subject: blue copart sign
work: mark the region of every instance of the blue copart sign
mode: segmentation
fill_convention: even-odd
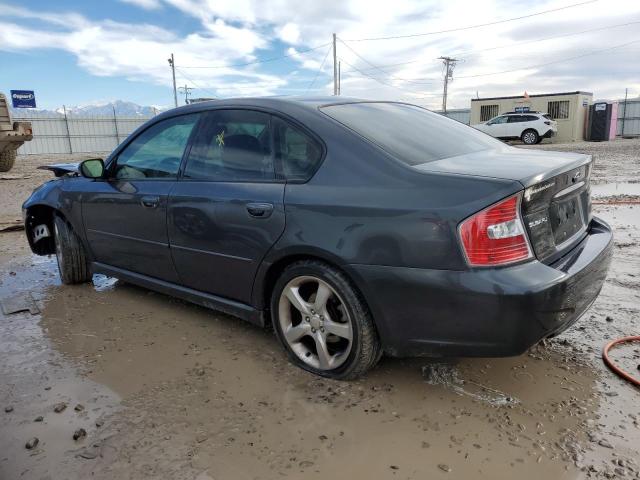
[[[36,103],[34,91],[24,90],[10,90],[13,108],[36,108]]]

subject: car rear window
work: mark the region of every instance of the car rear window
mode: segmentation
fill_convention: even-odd
[[[390,102],[363,102],[322,106],[321,111],[353,130],[404,163],[413,166],[437,160],[500,147],[502,143],[489,136],[463,124],[417,106]]]

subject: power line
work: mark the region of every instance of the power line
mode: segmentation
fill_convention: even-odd
[[[620,27],[640,24],[640,21],[635,21],[631,22],[618,24],[575,32],[540,38],[518,42],[513,42],[509,44],[471,50],[464,50],[453,53],[458,57],[462,56],[466,58],[470,56],[465,54],[474,53],[472,54],[488,51],[535,43],[555,39],[573,36]],[[384,69],[399,66],[411,64],[423,61],[423,58],[419,58],[402,62],[389,64],[380,65],[370,68],[360,69],[363,71],[377,70],[384,71]],[[386,74],[390,73],[385,71]]]
[[[574,56],[556,60],[550,62],[513,69],[495,72],[478,74],[473,75],[459,76],[456,78],[473,78],[496,75],[507,73],[511,73],[519,71],[542,67],[550,65],[564,62],[612,50],[640,42],[640,40],[636,40],[625,43],[603,49],[597,50]]]
[[[391,75],[387,72],[383,70],[366,59],[359,54],[350,46],[346,42],[341,39],[339,39],[343,45],[347,47],[354,55],[372,67],[378,70],[392,79],[414,84],[425,85],[432,85],[434,82],[421,82],[413,80],[398,77]]]
[[[304,50],[298,51],[295,53],[288,54],[276,57],[274,57],[262,60],[258,60],[242,63],[227,65],[197,66],[180,66],[180,68],[195,69],[213,69],[230,68],[247,66],[256,64],[267,63],[276,61],[287,58],[294,57],[298,55],[303,54],[320,49],[326,46],[332,44],[329,42],[324,44]]]
[[[425,94],[416,91],[404,89],[395,85],[388,83],[366,73],[354,66],[348,62],[341,58],[342,63],[343,62],[362,75],[383,85],[393,88],[397,89],[406,93],[410,93],[415,94],[422,95],[422,97],[415,97],[421,99],[419,98],[426,99],[427,97],[440,96],[436,94]]]
[[[178,71],[184,78],[190,82],[197,88],[205,92],[209,92],[214,98],[218,98],[217,94],[212,90],[203,87],[198,84],[190,78],[181,70],[176,67],[176,71]]]
[[[390,73],[383,70],[386,68],[389,68],[399,66],[401,66],[418,62],[418,61],[422,61],[422,59],[415,59],[413,60],[390,64],[379,65],[375,67],[360,69],[363,71],[379,70],[384,71],[385,75],[386,74]],[[344,72],[348,74],[348,71]]]
[[[524,19],[545,14],[559,11],[597,2],[598,0],[591,0],[582,2],[544,11],[497,21],[485,23],[450,29],[438,31],[422,33],[403,35],[379,37],[352,39],[348,39],[347,41],[357,42],[364,41],[372,41],[398,39],[406,38],[419,37],[466,30],[478,28],[505,23]]]
[[[309,85],[305,91],[305,94],[311,89],[318,77],[321,72],[328,57],[329,53],[333,48],[333,42],[330,43],[330,48],[328,48],[326,53],[321,64],[312,81]]]
[[[635,22],[630,22],[591,29],[575,32],[536,39],[514,42],[510,44],[491,47],[481,49],[462,51],[455,54],[458,56],[470,53],[476,53],[506,48],[539,42],[555,39],[562,38],[600,31],[614,28],[633,25],[640,24],[640,21],[633,21]]]

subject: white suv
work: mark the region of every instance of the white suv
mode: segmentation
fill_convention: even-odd
[[[544,138],[551,138],[557,134],[557,123],[547,114],[536,112],[508,112],[483,123],[472,125],[475,128],[494,137],[502,139],[519,139],[526,144],[537,144]]]

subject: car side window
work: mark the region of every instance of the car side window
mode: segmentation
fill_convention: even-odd
[[[500,124],[507,123],[508,119],[508,117],[506,116],[499,116],[501,117],[497,117],[490,122],[490,124]]]
[[[275,179],[275,174],[271,142],[271,128],[270,115],[262,112],[247,110],[218,110],[205,113],[187,159],[183,177],[187,179],[198,180],[240,182],[245,181],[270,181]]]
[[[279,163],[279,170],[284,177],[288,180],[307,180],[312,175],[321,159],[322,155],[322,147],[311,137],[300,129],[281,119],[275,117],[274,122],[275,136],[276,156]]]
[[[170,118],[153,125],[138,136],[118,155],[113,175],[116,179],[165,179],[176,178],[185,148],[192,131],[199,118],[199,114],[192,114]]]

